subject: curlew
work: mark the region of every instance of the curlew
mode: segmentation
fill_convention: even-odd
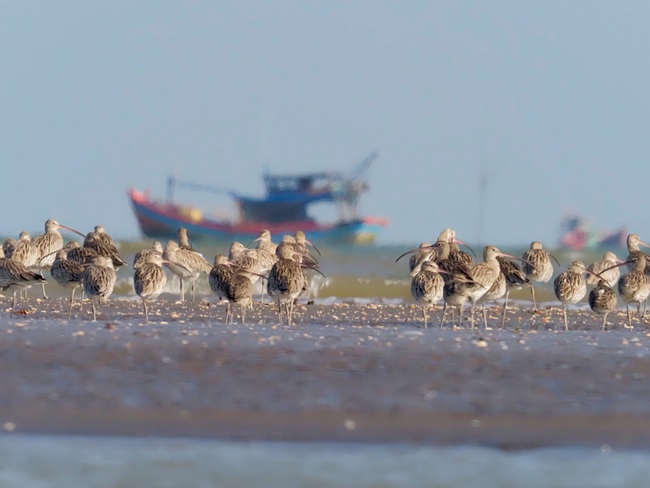
[[[306,279],[302,268],[308,268],[320,272],[315,264],[298,262],[306,256],[301,256],[294,252],[291,246],[280,246],[279,244],[277,251],[280,255],[278,260],[272,267],[268,278],[267,287],[267,292],[272,299],[275,299],[278,309],[279,322],[282,323],[282,305],[286,306],[287,323],[292,326],[292,321],[294,302],[300,295],[306,286]]]
[[[106,232],[105,228],[101,225],[95,225],[94,230],[86,235],[84,241],[84,246],[91,241],[96,240],[100,241],[107,245],[107,246],[116,248],[116,244],[112,237]]]
[[[305,254],[309,254],[307,246],[311,247],[317,252],[319,256],[322,256],[320,250],[311,242],[307,239],[305,233],[301,230],[297,230],[294,234],[294,239],[299,252]]]
[[[635,255],[640,255],[644,258],[646,267],[645,272],[650,275],[650,255],[640,250],[640,246],[650,248],[650,247],[647,243],[643,242],[637,234],[629,234],[627,237],[627,245],[629,254],[626,260],[628,270],[631,271],[635,269],[636,265],[632,258]]]
[[[186,250],[192,251],[196,250],[192,246],[187,233],[187,229],[183,227],[180,227],[177,234],[179,247]]]
[[[499,257],[498,259],[501,271],[504,276],[506,289],[502,319],[502,323],[501,326],[504,327],[506,318],[508,301],[510,292],[512,291],[521,289],[526,286],[532,286],[522,269],[515,263],[509,260]]]
[[[587,289],[584,274],[587,270],[581,261],[576,260],[571,263],[567,270],[559,274],[554,281],[554,289],[556,297],[563,304],[563,313],[565,330],[568,330],[567,310],[566,306],[570,304],[572,305],[577,303],[585,297]]]
[[[470,306],[471,320],[472,328],[474,328],[474,309],[477,302],[481,297],[487,293],[497,279],[501,272],[499,264],[496,258],[500,256],[509,258],[518,259],[514,256],[502,252],[495,246],[489,245],[484,248],[483,255],[484,261],[476,264],[470,267],[463,267],[456,262],[452,278],[446,282],[443,294],[445,303],[459,308],[459,326],[462,322],[462,318],[464,305],[469,302]],[[446,309],[446,305],[443,313],[443,321]]]
[[[601,260],[599,260],[593,263],[587,268],[590,273],[593,273],[587,275],[586,280],[587,285],[592,286],[596,286],[601,279],[605,280],[610,287],[614,287],[620,276],[620,268],[616,264],[624,263],[612,252],[606,252]]]
[[[239,305],[242,324],[245,324],[245,309],[252,304],[253,285],[246,272],[238,272],[227,280],[225,290],[228,303],[226,318],[226,324],[228,324],[230,319],[230,323],[234,323],[234,314],[231,310],[231,305],[235,304]]]
[[[278,256],[265,248],[250,249],[245,247],[239,242],[233,242],[230,247],[229,254],[230,261],[236,268],[246,271],[251,282],[255,285],[261,276],[267,276],[273,266],[278,260]],[[261,301],[264,302],[264,291],[262,288],[262,294]]]
[[[76,289],[82,287],[82,279],[85,267],[84,265],[72,260],[67,259],[67,250],[64,248],[56,252],[56,256],[54,261],[50,270],[51,275],[58,284],[63,287],[71,290],[71,297],[69,302],[68,319],[70,318],[72,309],[74,302],[74,297]]]
[[[133,277],[135,290],[138,296],[142,299],[145,322],[149,323],[147,302],[156,299],[163,291],[167,281],[165,272],[162,265],[168,262],[162,258],[162,253],[153,252],[145,255],[139,262]]]
[[[643,252],[636,253],[634,252],[630,254],[629,259],[622,264],[633,265],[634,267],[631,271],[621,276],[618,282],[618,291],[621,298],[625,301],[629,328],[633,328],[629,306],[631,302],[637,304],[637,316],[641,322],[640,311],[640,304],[646,300],[650,294],[650,279],[645,271],[647,265],[645,256]]]
[[[159,241],[154,241],[151,247],[143,249],[137,252],[134,257],[133,266],[134,269],[137,269],[146,262],[150,254],[157,254],[162,257],[164,251],[162,245]]]
[[[257,242],[256,249],[262,249],[271,253],[275,254],[277,246],[272,240],[272,236],[270,230],[264,229],[259,233],[258,237],[250,243]]]
[[[81,264],[90,264],[95,257],[99,255],[94,249],[83,247],[76,241],[71,241],[66,244],[67,252],[67,258],[68,260],[77,262]]]
[[[605,330],[607,323],[607,315],[612,311],[616,309],[617,303],[617,297],[615,292],[606,279],[600,279],[594,288],[590,292],[588,299],[588,302],[591,310],[598,314],[603,315],[603,320],[601,330]],[[589,275],[588,278],[593,276]]]
[[[211,290],[217,295],[219,301],[227,299],[227,286],[228,282],[235,274],[235,269],[229,262],[228,257],[220,253],[215,255],[213,266],[209,274],[208,279]]]
[[[83,246],[85,248],[91,249],[99,255],[109,258],[112,262],[114,268],[118,268],[127,265],[127,262],[120,256],[117,248],[114,243],[109,242],[100,232],[94,231],[87,234]]]
[[[22,231],[19,236],[19,237],[10,253],[9,257],[13,260],[22,264],[28,268],[36,267],[41,256],[37,247],[32,244],[31,237],[26,231]]]
[[[533,241],[530,246],[530,249],[523,254],[522,258],[524,262],[522,269],[529,281],[534,282],[547,283],[551,278],[553,274],[553,267],[551,259],[554,259],[557,263],[557,259],[544,249],[542,245],[539,241]],[[534,311],[538,310],[535,296],[534,287],[531,283],[531,291],[533,302]]]
[[[41,274],[33,272],[20,263],[11,260],[6,258],[0,258],[0,290],[5,291],[12,291],[13,295],[12,310],[10,316],[13,316],[16,305],[16,293],[31,286],[36,283],[45,283],[45,279]]]
[[[193,302],[195,299],[195,282],[201,273],[209,274],[212,268],[209,262],[200,253],[180,248],[176,242],[169,240],[166,244],[163,254],[163,258],[171,263],[166,266],[180,279],[180,301],[184,301],[184,283],[187,279],[191,284],[192,296]]]
[[[12,254],[15,249],[17,242],[17,240],[13,238],[6,238],[2,245],[3,257],[10,258]]]
[[[411,281],[411,295],[422,307],[422,312],[424,323],[424,328],[427,328],[428,319],[427,308],[433,306],[443,298],[444,281],[441,275],[438,267],[433,261],[424,261],[420,266],[420,271],[414,275]]]
[[[426,261],[435,258],[435,252],[432,248],[431,244],[427,242],[421,242],[416,251],[410,251],[414,253],[409,260],[409,271],[411,276],[415,276],[420,270],[421,265]],[[398,257],[396,261],[400,259],[404,254],[402,256]]]
[[[93,321],[96,321],[96,302],[100,303],[111,295],[116,281],[116,276],[113,261],[109,258],[101,255],[94,258],[91,264],[86,266],[82,276],[82,284],[85,295],[91,300],[93,317]]]
[[[484,326],[485,330],[489,329],[487,319],[486,303],[493,301],[495,302],[504,296],[507,290],[506,278],[501,270],[498,274],[496,279],[486,293],[479,298],[478,302],[482,304],[482,309]]]
[[[45,223],[45,233],[37,236],[32,239],[32,245],[38,250],[39,256],[39,261],[35,267],[40,270],[50,268],[54,261],[56,252],[64,247],[64,242],[59,230],[64,229],[77,234],[83,236],[79,231],[63,225],[57,221],[49,218]],[[43,282],[42,287],[43,297],[47,298],[45,291],[45,285]]]

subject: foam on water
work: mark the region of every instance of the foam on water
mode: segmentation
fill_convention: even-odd
[[[176,487],[372,487],[467,487],[471,486],[492,487],[636,487],[646,485],[650,475],[649,453],[636,451],[614,452],[605,445],[602,449],[562,448],[511,452],[479,447],[441,447],[394,445],[274,443],[255,442],[251,443],[186,439],[7,435],[0,438],[0,486],[4,488],[25,487],[38,488],[61,487],[132,487],[137,486]]]

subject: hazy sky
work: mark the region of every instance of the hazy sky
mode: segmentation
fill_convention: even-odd
[[[248,1],[1,1],[0,27],[1,164],[3,169],[1,234],[14,235],[24,229],[38,232],[49,216],[85,232],[99,222],[117,237],[140,235],[125,192],[129,186],[148,189],[163,198],[168,173],[252,194],[262,194],[261,172],[266,167],[279,172],[350,169],[374,149],[380,153],[369,174],[371,190],[362,201],[362,213],[387,217],[392,224],[379,238],[384,243],[435,239],[442,227],[453,226],[462,239],[503,244],[526,243],[534,239],[555,244],[564,211],[573,210],[590,218],[595,228],[628,227],[650,241],[649,178],[650,3],[644,2],[580,1]],[[479,184],[482,170],[487,173],[482,237],[479,228]],[[200,203],[204,195],[179,192],[179,198]]]

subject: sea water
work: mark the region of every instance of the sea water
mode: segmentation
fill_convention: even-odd
[[[409,487],[557,487],[643,487],[650,482],[650,455],[643,451],[616,451],[605,445],[599,449],[583,448],[551,448],[508,452],[486,447],[441,447],[417,445],[238,442],[193,439],[6,435],[0,437],[0,488],[28,487],[33,488],[67,487],[129,488],[136,487],[261,487]]]

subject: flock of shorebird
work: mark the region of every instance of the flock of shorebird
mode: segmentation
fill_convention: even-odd
[[[192,246],[184,228],[178,230],[178,242],[169,239],[164,248],[159,241],[135,254],[134,263],[134,289],[142,299],[145,321],[149,319],[148,302],[162,294],[166,284],[165,266],[180,279],[180,301],[184,300],[186,282],[190,284],[194,300],[196,279],[203,274],[207,274],[210,287],[219,299],[228,301],[226,324],[235,320],[230,304],[238,304],[243,324],[246,308],[252,306],[254,284],[261,279],[266,280],[266,292],[277,304],[280,324],[284,312],[288,324],[292,324],[294,304],[307,290],[308,270],[320,273],[317,260],[308,250],[309,245],[320,255],[320,251],[299,231],[292,236],[286,234],[279,244],[272,243],[270,231],[264,229],[254,241],[256,248],[249,248],[238,242],[231,243],[229,255],[217,254],[212,265]],[[427,309],[444,299],[444,306],[440,326],[444,324],[448,306],[458,308],[458,325],[462,325],[464,308],[469,305],[471,325],[473,329],[475,305],[483,304],[483,321],[487,328],[485,303],[504,298],[501,326],[505,324],[509,294],[513,290],[530,287],[535,312],[537,308],[533,283],[547,283],[554,274],[553,262],[560,263],[536,240],[520,258],[502,252],[496,247],[488,244],[483,251],[483,261],[476,263],[471,255],[461,250],[458,244],[471,248],[457,238],[453,229],[442,230],[435,244],[424,243],[398,257],[396,261],[410,254],[411,294],[422,307],[424,326],[428,323]],[[72,313],[75,291],[80,287],[91,302],[93,320],[97,319],[97,304],[111,295],[116,281],[115,269],[126,265],[113,240],[100,224],[85,235],[54,220],[46,220],[44,234],[31,238],[25,231],[16,239],[6,239],[0,251],[0,291],[13,291],[12,316],[16,308],[16,294],[35,284],[41,284],[44,298],[46,280],[42,272],[47,269],[58,284],[71,290],[68,318]],[[603,315],[602,329],[607,326],[607,315],[617,307],[615,287],[627,306],[628,327],[632,327],[630,304],[637,304],[637,315],[641,321],[641,302],[645,303],[650,293],[650,256],[640,250],[640,246],[650,247],[634,233],[627,237],[629,255],[624,262],[610,252],[587,268],[581,261],[574,261],[554,279],[555,296],[563,305],[564,325],[568,330],[567,305],[578,303],[586,294],[588,285],[593,286],[589,296],[589,305],[594,312]],[[84,237],[83,245],[75,241],[64,243],[61,228]],[[621,265],[627,265],[629,271],[621,276]]]
[[[262,278],[266,280],[266,292],[277,304],[280,324],[284,310],[288,324],[292,323],[294,302],[307,291],[306,269],[320,273],[316,259],[308,251],[308,245],[321,252],[306,239],[304,232],[299,231],[293,236],[284,236],[279,244],[272,243],[269,230],[262,231],[256,240],[256,249],[249,249],[237,241],[231,244],[228,256],[217,254],[212,265],[192,247],[185,228],[178,230],[178,243],[170,239],[164,248],[159,241],[135,254],[134,262],[134,289],[142,299],[145,321],[149,319],[148,302],[157,298],[165,289],[166,277],[163,265],[180,278],[180,299],[184,301],[184,284],[190,283],[194,299],[196,281],[201,274],[207,274],[210,287],[219,298],[228,301],[226,322],[234,320],[230,305],[239,304],[243,323],[247,306],[252,306],[253,284]],[[93,231],[85,235],[54,220],[45,222],[45,233],[32,239],[25,231],[16,239],[8,239],[3,243],[0,261],[0,291],[13,291],[12,316],[16,308],[16,294],[35,284],[43,284],[43,295],[46,299],[45,286],[46,280],[41,271],[47,269],[58,284],[72,290],[67,317],[71,316],[75,292],[79,287],[91,301],[93,321],[97,319],[97,304],[111,295],[116,281],[115,269],[128,264],[120,255],[114,241],[101,225],[96,226]],[[59,229],[64,229],[84,237],[83,246],[74,240],[65,244]]]
[[[459,249],[459,244],[469,247],[456,238],[455,232],[449,228],[442,231],[434,244],[422,243],[418,248],[410,250],[398,257],[396,261],[411,253],[409,265],[412,278],[411,293],[414,299],[421,304],[425,328],[428,320],[426,309],[444,299],[444,306],[440,325],[443,325],[448,305],[459,309],[458,325],[462,322],[464,305],[469,304],[471,312],[471,324],[474,328],[474,309],[477,304],[483,304],[483,317],[486,328],[487,324],[485,303],[505,297],[501,325],[505,323],[509,293],[513,290],[531,287],[534,311],[537,311],[533,283],[547,283],[553,275],[553,260],[559,265],[558,261],[537,241],[532,242],[529,249],[519,258],[502,252],[494,246],[488,244],[483,251],[483,262],[475,263],[471,255]],[[650,256],[640,250],[640,246],[650,247],[635,234],[629,234],[627,240],[629,255],[624,262],[611,252],[606,252],[602,259],[586,267],[582,261],[573,261],[566,270],[557,275],[554,281],[555,296],[563,304],[564,328],[568,330],[567,305],[576,304],[585,297],[588,285],[593,286],[588,298],[590,309],[603,316],[602,329],[607,326],[607,315],[617,307],[616,286],[627,307],[628,328],[632,328],[631,304],[637,304],[637,314],[641,322],[640,306],[650,296]],[[628,272],[621,276],[620,267],[627,264]]]

